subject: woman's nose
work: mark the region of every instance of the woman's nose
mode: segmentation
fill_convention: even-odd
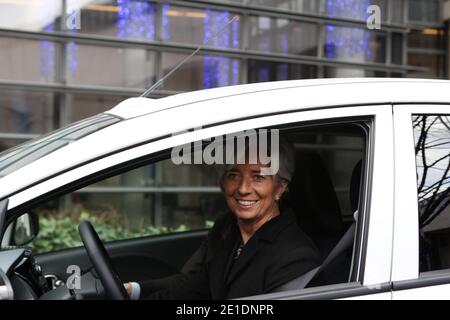
[[[250,179],[244,178],[242,179],[241,180],[238,188],[238,192],[242,194],[247,194],[251,192],[251,183]]]

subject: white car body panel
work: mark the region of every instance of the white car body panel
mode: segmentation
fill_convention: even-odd
[[[393,148],[392,141],[393,139],[391,106],[378,110],[376,115],[375,122],[374,152],[372,173],[372,185],[370,199],[370,207],[369,220],[363,223],[369,223],[369,228],[364,275],[363,285],[375,285],[381,283],[390,281],[393,226],[393,208],[394,204],[393,191],[394,180],[393,155]]]
[[[418,256],[419,252],[418,233],[418,219],[417,185],[416,174],[415,151],[411,114],[406,106],[398,105],[394,106],[395,156],[395,214],[394,223],[395,227],[394,236],[394,240],[392,276],[392,281],[398,281],[417,278],[419,263]]]

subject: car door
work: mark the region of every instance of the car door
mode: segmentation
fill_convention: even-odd
[[[292,290],[248,297],[242,299],[283,299],[292,300],[315,299],[371,299],[390,300],[392,296],[390,276],[393,221],[393,179],[394,175],[393,162],[392,106],[386,105],[361,107],[330,109],[323,113],[318,111],[311,112],[311,120],[318,116],[321,121],[328,121],[332,119],[355,121],[361,116],[369,116],[373,121],[369,136],[366,167],[361,181],[364,185],[361,194],[359,205],[354,215],[357,221],[357,231],[354,236],[353,253],[350,276],[348,280],[336,283],[323,283],[316,285],[308,286],[304,289]]]
[[[396,165],[395,178],[395,222],[392,278],[393,282],[393,299],[450,299],[450,272],[448,240],[449,234],[450,208],[449,204],[450,178],[450,104],[418,104],[416,105],[395,105],[394,110],[395,160]]]
[[[390,299],[391,295],[390,289],[393,207],[393,152],[392,109],[390,105],[328,107],[323,109],[291,112],[240,120],[223,124],[213,125],[204,128],[162,138],[119,152],[72,169],[11,196],[9,208],[13,214],[19,214],[69,192],[82,192],[82,188],[93,189],[98,182],[105,178],[112,178],[119,173],[129,172],[143,164],[153,164],[162,159],[174,147],[219,136],[257,128],[278,128],[289,131],[294,137],[298,131],[303,136],[313,129],[322,136],[330,131],[326,128],[340,129],[365,125],[365,138],[364,169],[361,175],[362,184],[357,207],[357,231],[353,238],[348,271],[350,278],[338,283],[324,283],[312,288],[277,293],[257,298],[288,299],[319,298],[343,298],[360,297]],[[107,244],[107,249],[114,260],[121,259],[128,270],[128,277],[123,280],[132,280],[144,276],[160,277],[164,274],[140,274],[135,273],[140,262],[129,259],[129,255],[134,252],[160,262],[171,267],[169,273],[177,272],[199,244],[206,231],[195,231],[185,233],[125,239]],[[36,259],[43,265],[44,273],[53,273],[64,279],[68,265],[76,264],[87,267],[88,261],[81,247],[44,254]],[[315,142],[306,149],[315,149],[322,147],[323,143]],[[353,216],[352,211],[347,217],[348,223],[352,223]],[[345,144],[344,149],[352,149],[352,144]],[[334,144],[324,149],[337,149]],[[119,274],[123,272],[119,266]]]

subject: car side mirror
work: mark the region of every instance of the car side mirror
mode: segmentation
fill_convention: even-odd
[[[12,222],[11,235],[11,245],[18,246],[22,246],[27,244],[31,242],[38,235],[39,231],[39,223],[37,214],[34,212],[29,212],[23,214],[16,219]]]

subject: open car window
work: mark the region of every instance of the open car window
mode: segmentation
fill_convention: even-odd
[[[32,245],[37,253],[52,252],[82,245],[76,228],[81,220],[91,220],[103,241],[128,240],[150,236],[158,236],[159,241],[176,233],[208,229],[212,227],[217,217],[229,211],[218,184],[219,176],[215,166],[204,164],[185,164],[174,163],[169,150],[165,156],[159,156],[158,160],[150,159],[143,165],[88,185],[71,193],[48,200],[34,208],[40,217],[41,233]],[[297,224],[312,240],[319,250],[322,258],[326,257],[349,227],[355,223],[354,217],[360,201],[361,175],[366,159],[367,130],[368,125],[365,119],[353,122],[314,124],[297,124],[279,128],[281,136],[293,145],[296,156],[296,170],[288,192],[280,205],[295,211]],[[354,252],[353,243],[341,255],[336,266],[311,282],[310,286],[319,286],[356,281],[351,276]]]

